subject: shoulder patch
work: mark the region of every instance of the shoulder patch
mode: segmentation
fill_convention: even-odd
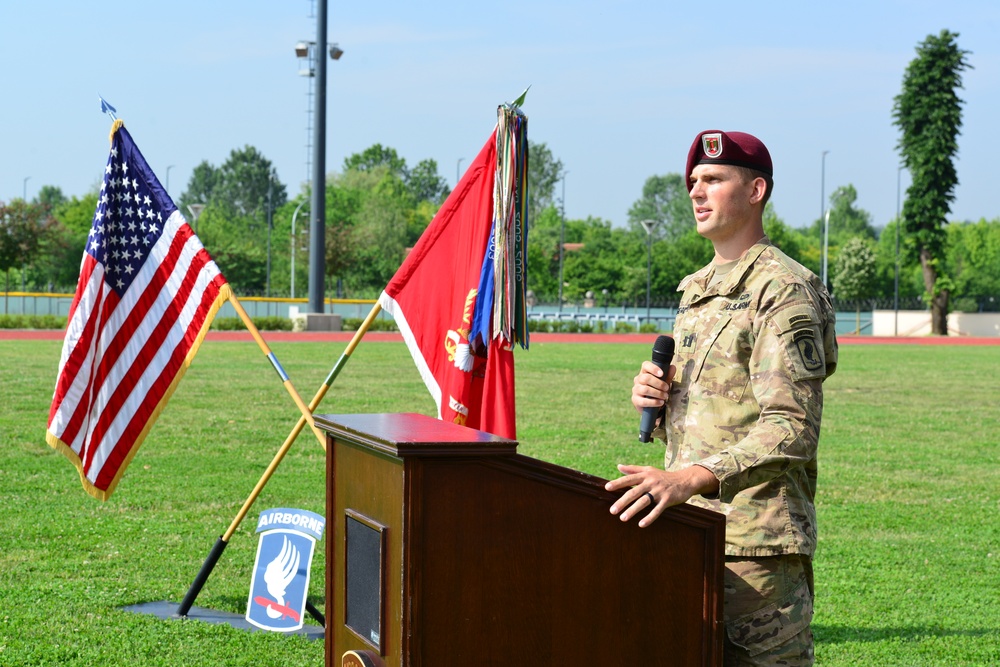
[[[820,325],[818,319],[813,308],[804,303],[797,305],[791,306],[784,308],[773,314],[772,319],[781,334],[791,331]]]
[[[816,344],[816,340],[811,330],[804,329],[793,334],[793,340],[804,367],[808,371],[816,371],[824,367],[824,362]]]
[[[827,373],[824,347],[819,316],[811,305],[803,301],[783,308],[772,314],[771,323],[785,352],[791,376],[796,380],[823,378]]]

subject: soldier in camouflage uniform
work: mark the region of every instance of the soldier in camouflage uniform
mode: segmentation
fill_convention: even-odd
[[[665,469],[620,465],[623,477],[608,483],[608,490],[629,489],[610,509],[624,521],[648,509],[639,525],[649,525],[668,507],[686,501],[727,515],[725,593],[725,665],[813,665],[812,616],[814,591],[811,560],[816,547],[815,499],[817,474],[817,448],[822,410],[822,383],[835,369],[837,358],[833,308],[826,290],[816,276],[771,245],[763,232],[762,213],[772,188],[772,163],[766,147],[752,135],[710,130],[699,134],[687,155],[688,184],[699,232],[714,243],[714,262],[680,282],[682,296],[674,329],[677,351],[667,375],[647,361],[634,382],[632,400],[636,408],[666,406],[654,435],[666,442]]]

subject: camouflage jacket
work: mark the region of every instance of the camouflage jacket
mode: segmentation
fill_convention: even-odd
[[[721,484],[716,498],[697,496],[688,502],[727,514],[726,555],[752,557],[792,553],[813,554],[816,546],[815,498],[817,474],[817,448],[823,404],[822,381],[834,371],[837,360],[835,316],[828,293],[816,276],[764,240],[748,250],[735,266],[719,283],[709,288],[712,264],[683,280],[678,289],[683,292],[674,329],[676,370],[667,407],[666,432],[656,432],[668,442],[665,461],[667,470],[698,464],[713,472]]]

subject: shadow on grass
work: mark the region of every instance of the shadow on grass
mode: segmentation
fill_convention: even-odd
[[[913,642],[920,641],[930,637],[953,637],[957,636],[980,637],[995,634],[999,630],[981,629],[951,630],[928,626],[873,628],[860,628],[847,626],[818,624],[814,623],[811,625],[816,643],[831,644],[862,642],[873,643],[894,640]]]

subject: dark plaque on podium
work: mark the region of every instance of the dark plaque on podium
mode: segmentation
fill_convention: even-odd
[[[359,658],[384,667],[509,666],[519,664],[562,665],[722,665],[722,577],[725,522],[723,515],[687,505],[671,508],[648,528],[622,522],[607,511],[617,495],[605,491],[600,478],[515,453],[517,442],[417,414],[365,414],[357,415],[317,415],[316,422],[327,434],[327,498],[326,665],[338,666]]]

